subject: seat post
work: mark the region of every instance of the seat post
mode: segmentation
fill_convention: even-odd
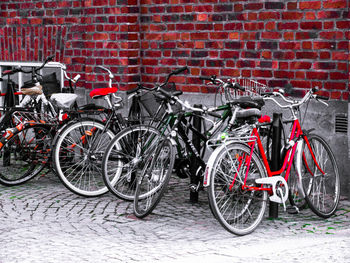
[[[104,99],[106,100],[109,107],[111,110],[113,107],[111,101],[111,100],[107,94],[105,97],[104,95]]]

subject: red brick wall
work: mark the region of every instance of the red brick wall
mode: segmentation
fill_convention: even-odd
[[[228,0],[97,0],[57,1],[13,0],[0,2],[1,7],[0,26],[0,61],[40,61],[49,54],[56,54],[56,59],[67,64],[70,71],[83,74],[84,80],[81,84],[88,88],[104,85],[103,76],[90,75],[95,65],[104,65],[111,68],[116,74],[119,87],[125,89],[132,87],[138,82],[151,83],[162,81],[166,72],[173,68],[188,65],[191,73],[174,78],[181,90],[195,92],[206,92],[205,86],[198,80],[198,76],[215,74],[222,77],[244,77],[253,78],[272,87],[282,86],[289,81],[301,92],[313,86],[320,86],[325,95],[329,95],[334,99],[347,100],[349,93],[349,0],[250,1]]]

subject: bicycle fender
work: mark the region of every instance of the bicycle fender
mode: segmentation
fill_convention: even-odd
[[[302,185],[302,167],[303,163],[302,158],[304,142],[304,140],[298,140],[298,142],[296,150],[296,168],[298,179],[298,186],[299,192],[302,198],[305,198],[305,194],[304,189]]]
[[[224,144],[220,146],[213,151],[209,158],[205,169],[203,181],[203,186],[206,187],[210,186],[210,183],[212,174],[212,170],[217,157],[219,153],[226,145]]]

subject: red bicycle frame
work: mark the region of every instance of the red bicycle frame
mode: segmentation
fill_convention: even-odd
[[[239,164],[238,169],[239,171],[244,163],[247,168],[244,183],[241,189],[255,191],[271,191],[271,188],[261,187],[248,186],[246,183],[250,166],[252,156],[256,143],[257,143],[258,148],[266,170],[268,177],[280,175],[286,171],[284,178],[286,182],[289,176],[292,165],[297,147],[297,138],[303,137],[310,152],[313,160],[316,166],[321,173],[326,174],[320,167],[316,160],[315,156],[313,152],[310,144],[307,138],[303,133],[298,119],[293,120],[293,125],[290,136],[289,142],[292,147],[288,149],[284,159],[282,167],[277,171],[271,171],[271,169],[267,158],[261,141],[260,136],[256,127],[253,128],[251,135],[251,137],[256,139],[247,143],[250,147],[251,151],[249,155],[239,157]],[[303,151],[303,161],[306,168],[310,173],[312,176],[313,174],[307,162],[304,151]],[[233,181],[230,186],[230,191],[234,184],[238,174],[237,172],[234,177]]]

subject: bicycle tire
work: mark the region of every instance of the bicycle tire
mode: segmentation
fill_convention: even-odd
[[[166,139],[160,143],[156,146],[154,150],[148,157],[141,175],[138,179],[135,193],[134,206],[134,212],[135,216],[139,218],[143,218],[150,214],[155,208],[161,199],[166,189],[170,179],[174,165],[175,161],[175,150],[170,140]]]
[[[303,156],[306,156],[303,160],[304,169],[305,173],[301,175],[305,194],[305,200],[312,211],[317,215],[323,218],[328,218],[334,214],[338,206],[340,195],[340,185],[339,172],[335,157],[328,143],[320,136],[313,134],[307,136],[309,142],[317,162],[322,170],[326,173],[324,175],[317,167],[312,158],[309,150],[307,146],[304,147]]]
[[[231,143],[217,152],[216,159],[213,163],[213,168],[211,169],[210,182],[208,192],[210,206],[216,218],[223,227],[228,231],[236,235],[242,236],[253,232],[262,220],[265,213],[267,200],[267,191],[251,191],[242,189],[243,177],[241,180],[237,177],[234,184],[230,190],[230,186],[233,181],[235,171],[238,171],[239,158],[245,155],[249,156],[252,150],[246,145],[238,143]],[[266,177],[266,173],[260,158],[254,151],[252,155],[249,171],[246,183],[251,186],[256,186],[255,179]]]
[[[161,134],[159,130],[152,126],[146,125],[135,125],[127,128],[118,133],[109,144],[104,155],[102,163],[102,171],[104,183],[112,194],[125,201],[133,201],[134,199],[136,187],[136,176],[141,173],[143,169],[143,165],[148,152],[147,149],[153,145],[148,139],[155,139],[154,143],[158,140],[152,136],[158,137]]]
[[[43,170],[47,163],[50,155],[52,136],[48,127],[40,125],[35,125],[33,126],[27,126],[20,130],[18,130],[6,141],[4,136],[1,141],[0,160],[0,183],[7,186],[13,186],[23,184],[36,176]]]
[[[287,181],[289,190],[288,198],[291,206],[297,207],[299,211],[306,208],[307,207],[307,203],[305,199],[301,196],[299,187],[298,186],[298,177],[297,173],[295,169],[295,165],[293,164],[292,168],[289,175],[288,182]]]
[[[105,185],[102,178],[102,169],[101,165],[104,152],[108,144],[114,138],[114,134],[109,128],[103,132],[105,126],[102,122],[95,120],[83,120],[81,121],[74,121],[66,126],[57,136],[56,143],[53,150],[53,167],[59,178],[65,187],[76,194],[87,197],[95,197],[107,193],[108,189]]]

